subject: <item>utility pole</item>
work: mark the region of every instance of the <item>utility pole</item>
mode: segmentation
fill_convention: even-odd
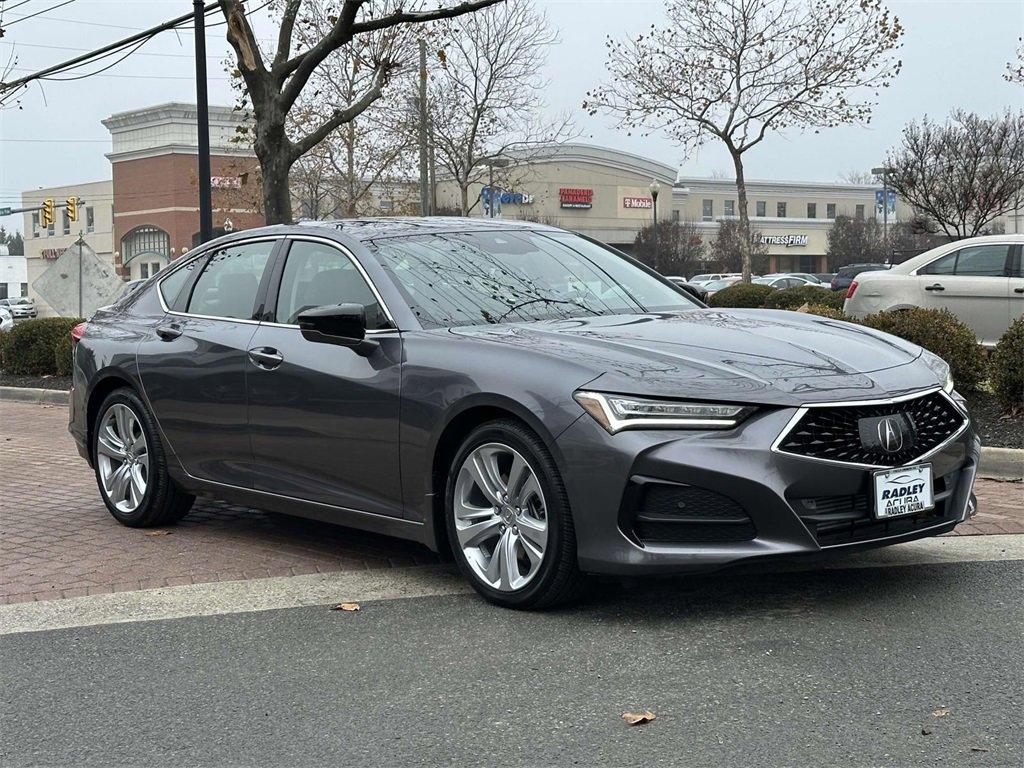
[[[421,216],[429,216],[430,203],[428,189],[429,184],[428,173],[428,143],[427,120],[427,80],[426,43],[424,39],[419,39],[419,87],[418,104],[419,120],[420,200]]]
[[[429,138],[428,152],[429,178],[429,215],[433,216],[437,214],[437,199],[435,149],[433,125],[432,118],[428,120]]]
[[[193,0],[193,7],[195,42],[195,61],[197,105],[198,153],[198,178],[200,229],[200,242],[206,242],[213,238],[213,227],[209,122],[205,35],[205,6],[202,0]]]
[[[887,178],[891,169],[887,166],[872,169],[872,173],[876,175],[881,175],[883,183],[882,195],[883,211],[883,241],[887,257],[887,262],[891,263],[893,254],[889,251],[888,228],[888,220],[889,196]]]
[[[77,316],[82,319],[83,315],[83,242],[82,233],[80,229],[79,237],[77,243],[79,252],[78,267],[78,312]]]

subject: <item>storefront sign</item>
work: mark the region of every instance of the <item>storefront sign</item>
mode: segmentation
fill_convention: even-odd
[[[628,209],[653,209],[653,199],[648,197],[632,197],[628,196],[623,198],[623,208]]]
[[[808,235],[802,234],[788,234],[784,235],[762,235],[761,239],[761,243],[765,245],[773,245],[789,247],[799,246],[804,247],[808,245]]]
[[[227,177],[213,176],[211,179],[211,188],[230,189],[240,189],[242,185],[242,181],[240,177]]]
[[[41,250],[41,258],[48,260],[56,260],[63,254],[66,248],[47,248]]]
[[[518,204],[522,205],[527,204],[532,204],[534,201],[534,196],[530,194],[518,192],[502,191],[500,198],[501,203],[506,204]]]
[[[593,190],[588,188],[559,188],[560,207],[564,209],[588,209],[592,208],[593,196]]]

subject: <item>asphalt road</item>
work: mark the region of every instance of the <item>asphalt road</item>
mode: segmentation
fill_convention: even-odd
[[[313,607],[76,628],[0,636],[0,765],[93,766],[646,766],[1022,766],[1024,757],[1024,561],[946,564],[754,575],[727,574],[650,586],[610,586],[581,607],[543,614],[504,612],[465,594],[366,603],[358,614]],[[658,720],[629,729],[618,716],[630,709],[652,709]]]

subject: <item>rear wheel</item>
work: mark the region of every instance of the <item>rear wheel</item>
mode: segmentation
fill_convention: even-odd
[[[191,508],[194,497],[182,491],[168,475],[164,451],[155,422],[145,405],[134,391],[124,388],[110,393],[100,406],[93,430],[92,456],[98,484],[103,500],[111,514],[122,524],[133,527],[145,527],[171,524],[182,518]]]
[[[456,562],[475,589],[489,601],[510,608],[544,608],[576,598],[584,588],[584,578],[577,566],[575,532],[565,490],[559,472],[545,446],[534,433],[515,421],[496,421],[480,426],[468,436],[454,460],[447,483],[446,506],[448,532]]]

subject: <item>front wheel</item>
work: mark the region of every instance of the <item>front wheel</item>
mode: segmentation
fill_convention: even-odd
[[[455,559],[464,575],[481,595],[493,603],[512,608],[543,608],[571,600],[581,593],[585,581],[577,566],[575,533],[568,500],[559,472],[544,444],[532,431],[515,421],[494,421],[478,427],[466,438],[452,465],[447,484],[446,513],[448,533]]]
[[[132,527],[160,526],[176,522],[188,512],[195,498],[183,492],[168,475],[165,456],[155,421],[142,401],[134,391],[126,388],[113,391],[101,404],[93,430],[93,463],[101,495],[110,513],[122,524]]]

